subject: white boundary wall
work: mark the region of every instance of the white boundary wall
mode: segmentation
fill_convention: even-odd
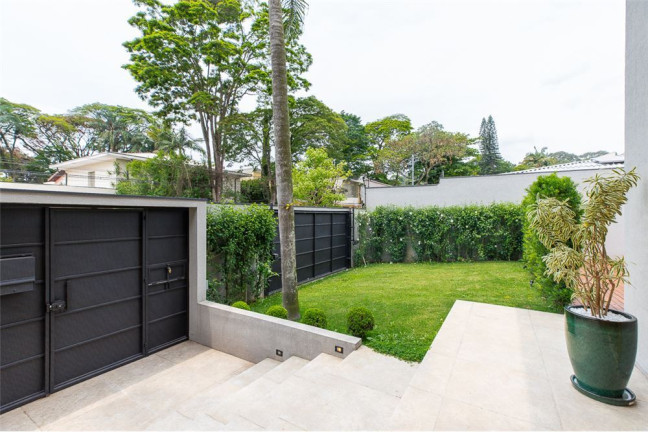
[[[626,5],[626,43],[625,140],[626,168],[636,167],[641,178],[638,187],[630,191],[628,203],[625,210],[626,222],[626,258],[629,268],[631,284],[625,288],[625,310],[637,317],[639,329],[639,343],[637,357],[637,366],[648,374],[648,80],[648,2],[644,0],[627,0]]]
[[[366,188],[366,204],[368,210],[372,210],[379,206],[389,205],[422,207],[427,206],[460,206],[474,204],[487,204],[503,202],[520,203],[526,194],[526,189],[541,175],[551,175],[549,172],[466,177],[455,177],[443,178],[438,185],[404,186],[377,188]],[[619,217],[616,223],[610,229],[606,244],[609,256],[623,256],[625,246],[624,217]],[[583,181],[597,174],[605,175],[610,173],[612,169],[593,169],[556,172],[560,176],[568,176],[578,184],[578,188],[583,194],[584,186]]]

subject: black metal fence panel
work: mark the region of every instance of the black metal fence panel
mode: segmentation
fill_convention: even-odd
[[[351,267],[352,215],[351,210],[341,209],[303,209],[295,208],[296,261],[298,282],[303,283]],[[277,232],[274,243],[274,251],[277,257],[273,263],[272,270],[279,275],[271,278],[265,296],[281,290],[281,262],[279,233]]]

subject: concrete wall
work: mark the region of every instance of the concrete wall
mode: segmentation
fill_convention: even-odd
[[[346,335],[249,311],[238,309],[207,301],[202,301],[197,305],[199,317],[198,333],[191,338],[197,342],[235,356],[255,363],[269,357],[281,361],[296,356],[309,360],[315,359],[319,354],[325,353],[343,358],[361,346],[361,339]],[[334,350],[337,345],[343,348],[343,353],[338,353]],[[276,349],[283,351],[283,356],[276,356]]]
[[[648,24],[648,0],[626,0],[626,36],[625,117],[625,158],[627,168],[637,167],[641,179],[638,187],[631,191],[624,212],[626,220],[626,257],[630,273],[630,285],[625,288],[625,310],[638,317],[639,333],[639,342],[637,364],[644,372],[648,373]]]
[[[527,173],[521,174],[468,177],[451,177],[442,179],[438,185],[389,187],[385,188],[367,188],[366,193],[367,209],[371,210],[378,206],[387,205],[424,207],[422,206],[460,206],[472,204],[489,204],[499,202],[507,202],[520,203],[526,194],[526,189],[541,175],[547,175],[551,173]],[[610,228],[606,244],[608,254],[612,256],[622,256],[625,251],[625,224],[623,215]],[[567,176],[577,183],[579,191],[583,193],[585,186],[583,181],[597,174],[604,175],[610,173],[612,169],[600,169],[596,170],[579,170],[559,172],[558,176]]]

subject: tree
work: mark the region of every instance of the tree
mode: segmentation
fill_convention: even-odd
[[[240,100],[247,94],[255,92],[267,73],[263,67],[263,57],[265,53],[267,28],[255,24],[254,19],[258,14],[249,3],[242,4],[235,0],[212,1],[204,0],[181,0],[171,5],[166,5],[158,0],[135,0],[135,4],[146,7],[130,19],[129,23],[141,32],[141,36],[124,44],[130,55],[130,63],[124,66],[139,83],[135,91],[157,109],[158,113],[172,123],[197,119],[200,124],[207,153],[208,168],[212,176],[212,199],[219,202],[223,188],[223,175],[225,158],[228,153],[227,142],[222,123],[236,112]]]
[[[482,175],[496,174],[503,172],[502,162],[504,161],[499,151],[498,137],[494,119],[489,115],[488,119],[483,118],[481,124],[479,136],[481,157],[480,162],[480,171]]]
[[[152,115],[143,110],[120,106],[116,106],[99,103],[93,103],[76,108],[71,111],[71,115],[83,120],[83,126],[92,129],[91,145],[93,151],[100,152],[149,152],[154,150],[154,143],[148,135],[150,128],[155,124],[156,120]]]
[[[275,142],[278,213],[281,256],[282,302],[288,313],[288,319],[297,320],[300,318],[297,285],[294,208],[293,203],[292,161],[288,104],[288,79],[284,30],[284,19],[281,0],[269,0],[269,19],[271,56],[273,121]],[[303,0],[288,0],[288,33],[294,32],[298,24],[302,25],[307,3]]]
[[[167,124],[159,122],[152,126],[148,132],[149,138],[153,141],[154,149],[167,153],[173,153],[188,157],[188,152],[195,152],[201,154],[205,153],[204,149],[198,144],[199,140],[194,139],[189,133],[184,125],[177,130]]]
[[[402,114],[395,114],[366,124],[365,127],[366,134],[369,141],[369,155],[374,165],[374,171],[372,177],[380,178],[383,173],[383,168],[378,161],[380,152],[388,141],[397,140],[409,134],[413,129],[409,118]]]
[[[20,146],[26,146],[29,141],[37,138],[36,119],[40,112],[34,107],[24,104],[13,103],[4,98],[0,98],[0,141],[2,145],[0,156],[3,169],[8,170],[13,173],[20,170],[22,165],[19,161],[21,158],[19,154]]]
[[[547,147],[543,147],[539,152],[534,145],[534,152],[530,153],[527,153],[523,160],[513,169],[516,171],[526,170],[528,169],[541,167],[554,165],[558,163],[558,159],[554,157],[547,152]]]
[[[396,182],[402,176],[405,180],[413,175],[415,184],[428,183],[431,179],[431,175],[436,168],[442,167],[467,156],[469,147],[474,141],[466,134],[449,132],[444,130],[442,125],[435,121],[421,127],[415,132],[397,140],[388,141],[382,150],[378,159],[388,173],[396,174]],[[416,163],[412,168],[412,157]]]
[[[290,128],[291,148],[294,160],[300,155],[304,155],[307,148],[314,147],[326,148],[329,154],[334,154],[342,148],[348,128],[343,118],[314,96],[303,98],[289,99]]]
[[[341,148],[333,149],[328,153],[332,158],[338,162],[345,161],[353,176],[355,177],[367,174],[371,170],[371,166],[367,163],[370,159],[369,150],[369,140],[364,126],[360,117],[356,115],[342,111],[340,115],[347,127],[346,132]]]
[[[320,148],[310,148],[306,150],[305,159],[297,163],[293,173],[294,195],[295,199],[302,201],[305,205],[320,207],[331,207],[345,198],[344,194],[339,192],[337,184],[347,178],[351,174],[346,169],[346,162],[341,162],[337,164],[332,159],[328,157],[326,151]]]
[[[123,174],[116,165],[117,176],[122,177],[115,186],[117,193],[127,195],[156,196],[177,197],[208,198],[210,194],[209,174],[204,166],[192,164],[189,158],[181,154],[160,152],[155,157],[142,161],[135,160],[128,163]]]

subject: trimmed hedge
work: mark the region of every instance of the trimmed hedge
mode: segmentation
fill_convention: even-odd
[[[519,260],[522,255],[522,230],[524,219],[524,213],[521,205],[504,203],[485,206],[472,205],[468,206],[436,207],[415,208],[411,207],[378,207],[373,211],[358,215],[360,240],[356,252],[356,265],[372,262],[447,262],[467,260],[479,261],[500,260]]]
[[[372,312],[363,307],[357,307],[350,310],[347,316],[347,329],[352,335],[363,339],[366,338],[368,332],[374,328],[375,321]]]
[[[327,318],[325,314],[321,309],[315,308],[308,308],[304,313],[302,319],[302,323],[316,327],[325,329],[327,326]]]
[[[242,301],[238,301],[236,302],[235,302],[231,305],[232,307],[250,311],[251,309],[249,305],[246,302]]]
[[[288,315],[287,310],[283,307],[279,305],[275,305],[268,308],[268,309],[266,313],[267,315],[272,316],[278,318],[287,319]]]

